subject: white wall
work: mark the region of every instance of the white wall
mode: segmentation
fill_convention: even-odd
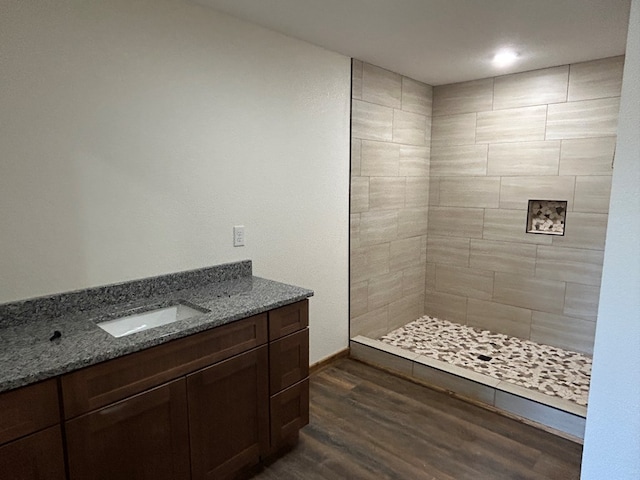
[[[346,347],[348,332],[348,215],[350,62],[348,58],[226,16],[184,0],[88,0],[40,1],[0,0],[0,303],[9,301],[251,258],[257,275],[310,288],[317,293],[311,301],[311,359],[312,363]],[[245,224],[247,247],[232,248],[232,225]]]
[[[633,0],[632,4],[622,91],[617,143],[599,310],[583,457],[582,480],[614,479],[619,480],[636,480],[640,478],[640,136],[640,4],[640,0]]]

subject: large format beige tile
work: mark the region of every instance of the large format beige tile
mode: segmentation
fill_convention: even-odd
[[[487,300],[492,298],[494,273],[490,271],[463,267],[436,264],[436,290],[440,292],[480,299]]]
[[[435,292],[436,284],[435,286],[436,272],[436,264],[430,263],[426,263],[426,276],[425,281],[426,285],[425,286],[426,292]]]
[[[352,340],[350,343],[350,356],[364,362],[380,366],[407,375],[411,375],[413,366],[412,360],[406,357],[393,354],[380,349],[378,346],[370,346],[366,344],[359,339],[356,341]],[[416,358],[412,356],[411,358]]]
[[[562,200],[570,202],[574,195],[575,176],[518,176],[512,177],[508,176],[501,178],[500,199],[500,208],[513,209],[527,209],[529,200]]]
[[[561,347],[569,350],[583,352],[589,354],[593,354],[593,345],[595,334],[595,322],[588,321],[566,316],[534,311],[532,316],[531,335],[531,340],[540,343]]]
[[[428,211],[426,207],[424,208],[406,208],[398,212],[398,238],[406,238],[415,236],[426,235],[428,222]]]
[[[414,363],[413,372],[414,377],[427,383],[455,393],[461,396],[485,403],[493,406],[495,389],[477,382],[459,376],[444,372],[438,369],[419,363]]]
[[[429,195],[429,177],[406,177],[405,202],[405,206],[408,208],[422,208],[427,207]]]
[[[389,260],[389,244],[382,244],[352,249],[350,256],[350,272],[351,282],[358,282],[366,280],[370,278],[388,273],[390,269]]]
[[[399,172],[400,154],[400,146],[396,144],[384,142],[370,141],[362,141],[361,158],[361,176],[397,176]]]
[[[543,279],[520,275],[497,272],[495,277],[493,297],[493,301],[505,304],[529,309],[554,313],[559,313],[563,312],[565,289],[565,283],[560,281]]]
[[[598,60],[574,64],[570,66],[569,86],[568,97],[569,101],[574,101],[619,96],[621,91],[622,80],[624,61],[624,56],[617,56]]]
[[[469,267],[470,240],[468,238],[456,237],[450,237],[434,235],[428,235],[427,240],[427,262],[448,265],[453,265]]]
[[[602,137],[598,138],[572,139],[562,141],[559,171],[561,175],[611,175],[613,171],[613,160],[616,142],[616,137]]]
[[[391,331],[421,317],[424,313],[424,294],[422,293],[406,296],[394,302],[389,305],[388,331]]]
[[[539,175],[557,175],[560,155],[560,141],[539,141],[535,142],[523,142],[496,144],[490,144],[488,150],[488,159],[487,174],[502,176],[524,175],[528,176]]]
[[[496,387],[499,391],[510,393],[538,403],[552,407],[581,417],[586,419],[587,407],[559,397],[548,395],[540,391],[531,389],[506,381],[500,381]]]
[[[608,214],[611,190],[611,176],[576,176],[576,183],[573,210],[579,212],[604,213]]]
[[[424,269],[423,252],[423,237],[416,236],[416,237],[407,238],[393,241],[390,244],[390,267],[391,271],[399,271],[419,265]]]
[[[431,147],[443,146],[475,144],[476,113],[467,113],[469,114],[448,115],[433,117],[432,121],[431,136]]]
[[[358,100],[352,100],[352,137],[367,140],[393,141],[393,109],[375,104]]]
[[[395,108],[400,108],[401,102],[402,77],[398,74],[364,62],[363,66],[362,89],[362,100],[373,103]]]
[[[398,231],[398,213],[395,211],[371,211],[361,214],[360,229],[360,244],[363,246],[389,242],[396,239]]]
[[[399,152],[399,176],[416,177],[429,177],[430,159],[430,152],[428,146],[417,146],[401,145]]]
[[[532,312],[531,310],[498,303],[470,298],[467,304],[467,325],[483,329],[501,333],[525,339],[529,339]]]
[[[350,250],[352,251],[355,249],[360,248],[360,213],[353,214],[353,212],[350,216],[350,238],[349,236],[350,244]]]
[[[356,59],[352,59],[352,99],[362,99],[362,88],[363,66],[363,62]]]
[[[567,98],[567,89],[569,73],[569,65],[555,67],[496,77],[494,83],[494,98],[493,109],[496,110],[537,105],[545,105],[551,103],[565,102]]]
[[[527,212],[525,206],[520,209],[485,209],[484,218],[484,226],[482,238],[490,240],[496,240],[500,241],[537,244],[552,244],[552,237],[548,235],[539,235],[526,233]]]
[[[351,213],[357,213],[369,211],[369,177],[351,177]]]
[[[477,177],[442,177],[440,180],[439,206],[463,207],[484,208],[498,208],[500,199],[500,177],[492,177],[481,176]]]
[[[470,254],[469,263],[470,267],[488,270],[510,273],[514,273],[533,276],[535,270],[536,252],[537,246],[517,243],[492,241],[488,240],[471,239],[470,244]]]
[[[463,324],[466,322],[467,304],[467,296],[452,295],[445,293],[427,290],[425,294],[425,314],[442,319]]]
[[[426,287],[426,270],[425,265],[417,264],[419,265],[402,271],[402,295],[407,296],[419,294],[424,295]]]
[[[393,141],[398,143],[421,146],[426,145],[426,134],[427,120],[424,115],[404,111],[395,109],[393,115]]]
[[[430,176],[470,176],[485,175],[487,172],[487,157],[488,145],[459,145],[457,146],[447,146],[433,147],[431,153]]]
[[[492,109],[493,95],[493,78],[484,79],[433,87],[433,115],[435,116],[484,111]]]
[[[406,182],[404,177],[371,177],[369,184],[369,208],[372,210],[382,210],[399,209],[404,207],[405,197],[405,188]]]
[[[361,172],[361,157],[362,141],[358,139],[352,139],[351,142],[351,176],[360,176]]]
[[[437,207],[439,204],[439,185],[440,177],[431,176],[429,180],[430,180],[429,185],[429,201],[428,203],[429,207]]]
[[[385,306],[366,313],[360,316],[353,318],[350,323],[350,335],[353,336],[361,335],[373,338],[377,338],[387,333],[388,313],[388,307]]]
[[[472,238],[482,238],[483,224],[483,209],[475,208],[441,207],[429,207],[428,214],[429,231],[445,236]]]
[[[616,135],[619,106],[619,97],[580,101],[548,105],[546,140],[578,138],[599,137]]]
[[[593,213],[583,213],[574,211],[569,213],[565,222],[565,232],[564,236],[552,236],[552,245],[557,246],[583,248],[602,250],[604,249],[608,216],[607,214]]]
[[[427,116],[431,116],[432,102],[432,87],[428,85],[406,77],[402,77],[402,103],[401,110],[421,114]]]
[[[492,143],[537,141],[545,139],[545,125],[547,106],[532,106],[501,110],[482,112],[477,113],[476,143]]]
[[[603,257],[603,251],[583,249],[548,246],[538,246],[535,274],[537,278],[563,281],[598,286],[601,280]]]
[[[396,272],[371,278],[368,282],[368,310],[376,309],[393,302],[402,298],[402,272]]]
[[[362,281],[360,282],[352,282],[350,285],[350,318],[354,318],[365,314],[368,310],[368,281]]]
[[[570,283],[566,284],[565,303],[563,313],[568,316],[592,321],[596,321],[597,317],[599,300],[600,288],[599,286],[586,285]]]

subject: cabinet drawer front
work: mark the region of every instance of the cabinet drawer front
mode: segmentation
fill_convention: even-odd
[[[104,406],[192,372],[203,367],[266,343],[267,339],[267,314],[265,313],[196,334],[119,358],[95,365],[63,376],[62,383],[64,414],[67,419]]]
[[[309,380],[308,378],[271,397],[270,403],[271,415],[271,444],[272,448],[277,448],[289,438],[297,435],[298,430],[309,423]]]
[[[57,425],[12,442],[0,447],[0,477],[13,479],[64,480],[65,476],[64,458],[60,425]]]
[[[309,335],[308,328],[272,342],[269,346],[270,352],[270,366],[271,370],[270,385],[270,391],[272,395],[290,386],[307,377],[309,373]]]
[[[53,425],[60,422],[57,384],[55,378],[0,394],[0,444],[16,439]]]
[[[269,340],[274,340],[285,336],[307,327],[308,325],[308,300],[304,300],[299,302],[276,309],[269,312]]]

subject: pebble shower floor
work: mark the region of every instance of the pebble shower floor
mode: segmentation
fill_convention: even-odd
[[[379,341],[492,377],[573,402],[579,405],[587,405],[592,360],[589,356],[579,353],[466,326],[428,316],[424,316],[381,337]],[[489,360],[478,359],[480,355],[492,358]]]

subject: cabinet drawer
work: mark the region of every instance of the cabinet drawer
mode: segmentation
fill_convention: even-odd
[[[39,432],[9,443],[0,447],[0,477],[9,479],[30,480],[65,480],[64,458],[60,425],[55,425]]]
[[[297,436],[298,430],[309,423],[309,380],[308,378],[271,397],[270,403],[271,417],[271,444],[272,448],[276,448],[285,442],[288,438]]]
[[[304,300],[299,302],[276,309],[269,312],[269,340],[274,340],[285,336],[307,327],[308,325],[308,300]]]
[[[267,343],[267,314],[265,313],[196,334],[119,358],[101,363],[63,376],[62,384],[64,415],[67,419],[104,406],[192,372],[198,369]]]
[[[7,442],[59,423],[60,419],[57,385],[55,378],[42,382],[0,394],[0,445]]]
[[[270,379],[270,391],[272,395],[290,386],[307,377],[309,373],[309,335],[308,328],[277,340],[270,343],[269,348],[271,374]]]

